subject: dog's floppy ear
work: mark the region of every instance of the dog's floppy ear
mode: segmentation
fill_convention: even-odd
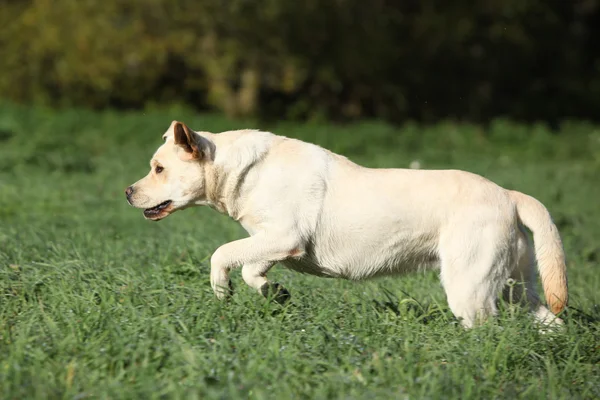
[[[191,160],[201,160],[210,156],[211,144],[208,139],[202,137],[191,130],[182,122],[173,121],[172,125],[173,127],[174,143],[183,149],[186,159]]]

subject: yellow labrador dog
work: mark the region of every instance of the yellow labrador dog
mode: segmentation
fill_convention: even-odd
[[[163,136],[165,142],[153,155],[150,174],[126,189],[127,200],[135,207],[143,209],[145,218],[156,221],[186,207],[207,205],[239,222],[250,236],[222,245],[211,256],[211,286],[221,299],[229,294],[229,271],[241,266],[244,282],[266,296],[277,288],[276,294],[288,295],[280,285],[267,282],[267,272],[277,262],[293,270],[319,276],[357,280],[386,275],[397,275],[423,268],[438,267],[452,313],[468,328],[496,313],[497,297],[511,279],[525,283],[511,287],[511,297],[526,304],[533,316],[542,323],[562,323],[539,301],[534,287],[536,258],[548,305],[554,314],[561,312],[567,304],[567,281],[564,254],[559,234],[547,210],[539,201],[522,193],[504,189],[476,174],[455,170],[373,169],[360,166],[319,146],[257,130],[239,130],[220,133],[196,132],[175,120]],[[535,249],[530,243],[524,227],[533,231]]]

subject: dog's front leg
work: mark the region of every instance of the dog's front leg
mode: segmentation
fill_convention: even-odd
[[[280,284],[276,282],[271,283],[267,280],[266,275],[267,273],[274,264],[273,262],[261,262],[263,263],[244,264],[242,268],[242,276],[245,282],[251,287],[255,289],[266,298],[272,297],[271,298],[278,303],[282,304],[288,301],[291,296],[289,292]]]
[[[261,234],[229,243],[218,248],[211,258],[211,285],[218,298],[225,298],[230,292],[229,270],[243,265],[242,274],[243,278],[248,285],[256,289],[267,298],[275,288],[275,300],[282,301],[290,294],[278,284],[269,284],[266,278],[266,272],[277,262],[304,252],[300,240],[288,239],[283,235],[269,235]]]

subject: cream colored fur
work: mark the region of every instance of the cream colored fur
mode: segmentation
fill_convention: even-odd
[[[481,176],[458,170],[373,169],[360,166],[341,156],[309,143],[255,130],[230,131],[217,134],[193,131],[175,120],[163,137],[166,141],[153,156],[151,172],[128,189],[128,199],[133,206],[148,209],[162,203],[161,208],[144,212],[149,219],[159,220],[177,210],[196,205],[207,205],[239,222],[250,235],[246,238],[224,244],[211,257],[211,284],[217,296],[223,299],[229,292],[229,272],[240,266],[245,283],[263,293],[268,284],[267,272],[277,262],[290,269],[319,276],[357,280],[387,275],[397,275],[424,268],[438,268],[451,310],[467,328],[495,313],[497,297],[510,279],[525,283],[513,287],[510,293],[511,301],[523,301],[541,323],[560,322],[538,299],[535,289],[535,258],[539,266],[546,298],[554,314],[562,311],[567,301],[567,283],[564,256],[559,234],[545,207],[532,197],[502,188]],[[534,233],[535,251],[531,245],[524,226]]]

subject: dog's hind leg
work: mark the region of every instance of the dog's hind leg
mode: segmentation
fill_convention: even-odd
[[[516,304],[520,304],[528,308],[530,312],[537,321],[544,324],[550,324],[555,323],[560,324],[563,322],[548,310],[548,308],[544,306],[538,295],[536,288],[536,281],[537,277],[536,273],[535,256],[534,250],[532,244],[523,228],[519,226],[518,249],[518,261],[516,267],[510,276],[513,281],[510,286],[505,287],[504,292],[504,297],[505,301]]]
[[[462,326],[469,328],[496,314],[497,310],[496,303],[497,295],[508,277],[510,260],[512,253],[509,245],[510,241],[510,234],[492,224],[486,226],[474,225],[480,229],[467,226],[462,230],[453,230],[448,236],[440,238],[441,280],[445,290],[450,308],[454,315],[461,320]]]

